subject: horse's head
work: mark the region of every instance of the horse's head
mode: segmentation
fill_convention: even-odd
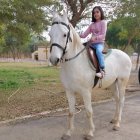
[[[54,13],[53,16],[53,21],[51,29],[49,33],[51,40],[50,57],[50,61],[53,65],[57,65],[58,63],[63,57],[67,51],[69,47],[69,43],[71,40],[70,29],[69,22],[67,17],[67,13],[65,12],[64,11],[63,16],[61,16],[57,13]]]

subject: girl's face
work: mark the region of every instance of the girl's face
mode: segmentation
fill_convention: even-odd
[[[97,8],[95,8],[93,12],[94,16],[94,17],[96,20],[97,21],[101,20],[101,13],[99,9]]]

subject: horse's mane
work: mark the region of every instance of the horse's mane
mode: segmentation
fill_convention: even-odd
[[[71,23],[69,23],[73,36],[73,43],[74,43],[73,45],[74,47],[78,47],[82,45],[80,37],[76,31],[75,30]]]

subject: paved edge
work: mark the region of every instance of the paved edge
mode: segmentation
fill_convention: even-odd
[[[14,119],[10,119],[5,121],[1,121],[0,123],[0,127],[3,126],[13,124],[21,123],[25,121],[33,120],[46,117],[55,117],[64,116],[68,116],[65,114],[59,115],[57,116],[53,115],[49,115],[49,114],[65,111],[69,109],[67,108],[61,108],[51,111],[46,111],[34,114],[18,117],[17,117]],[[115,99],[112,98],[110,99],[104,100],[96,102],[92,102],[92,105],[96,105],[112,101]],[[81,112],[81,109],[85,108],[84,107],[84,105],[79,105],[81,106],[77,106],[78,112],[77,110],[76,114]],[[129,98],[139,95],[140,95],[139,93],[134,93],[134,94],[126,96],[124,97]]]

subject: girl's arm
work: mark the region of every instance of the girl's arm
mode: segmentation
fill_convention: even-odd
[[[96,40],[105,40],[106,33],[107,29],[107,22],[106,21],[102,21],[101,28],[101,34],[96,36]]]
[[[90,24],[90,25],[84,33],[80,34],[80,37],[83,38],[87,37],[91,32],[91,25],[93,24]]]

